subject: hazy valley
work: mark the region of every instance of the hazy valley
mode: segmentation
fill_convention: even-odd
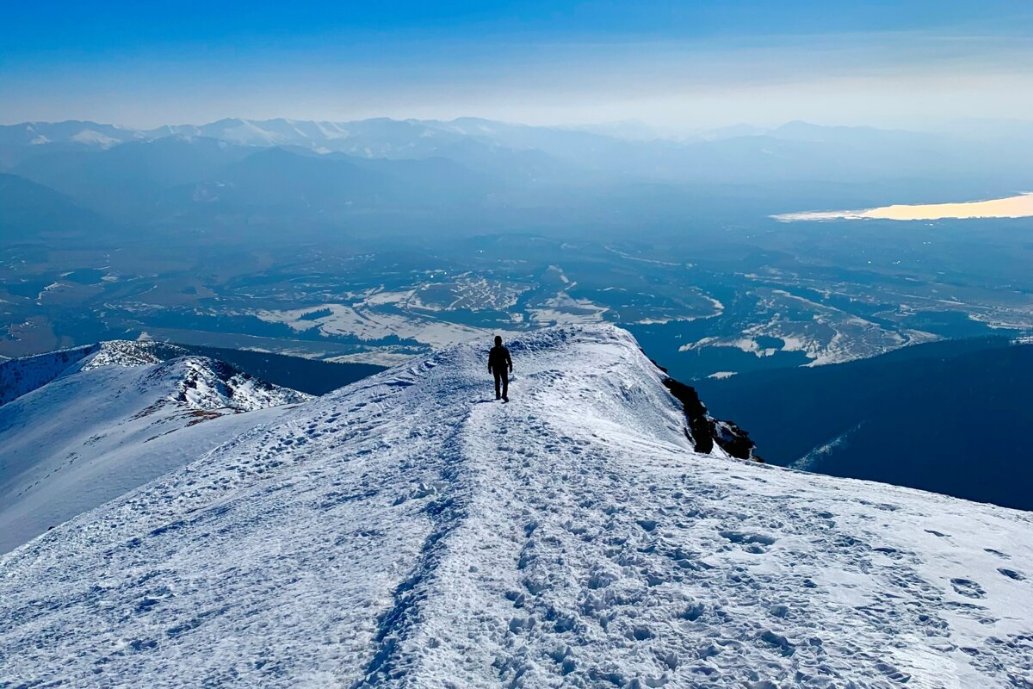
[[[191,344],[258,349],[328,359],[386,364],[454,342],[557,323],[613,322],[632,329],[652,356],[684,378],[785,366],[850,361],[933,339],[1027,332],[1033,323],[1029,219],[942,220],[930,223],[880,221],[785,224],[769,216],[793,209],[1001,194],[1025,176],[1020,145],[859,128],[823,128],[798,123],[748,136],[636,141],[578,131],[467,120],[448,122],[374,120],[339,124],[283,121],[229,121],[140,132],[89,123],[15,125],[0,130],[7,170],[0,182],[3,203],[0,306],[7,324],[0,355],[17,356],[110,338],[148,336]],[[894,151],[901,156],[914,149],[895,181],[874,171]],[[965,165],[945,171],[943,156],[965,157]]]

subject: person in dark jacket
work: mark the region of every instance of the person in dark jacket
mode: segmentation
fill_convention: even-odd
[[[496,398],[508,402],[508,389],[509,375],[512,371],[512,362],[509,350],[503,345],[501,335],[494,338],[495,345],[490,351],[488,359],[488,368],[494,377]]]

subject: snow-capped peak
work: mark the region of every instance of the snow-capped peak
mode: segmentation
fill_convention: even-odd
[[[172,344],[148,341],[115,340],[99,343],[97,351],[86,359],[81,368],[87,370],[104,366],[118,366],[129,367],[153,365],[177,357],[189,356],[190,352],[184,348]]]
[[[305,403],[199,456],[193,463],[59,527],[0,559],[0,647],[4,648],[4,679],[12,685],[290,687],[748,687],[1017,687],[1033,675],[1030,577],[1033,573],[1033,520],[1025,513],[900,488],[790,471],[694,453],[682,408],[629,334],[606,325],[542,330],[510,344],[514,367],[510,404],[496,403],[486,368],[487,343],[456,346]]]
[[[250,427],[280,415],[286,406],[307,400],[310,396],[263,382],[220,361],[193,355],[184,348],[166,344],[116,341],[0,363],[0,552],[4,552],[52,527],[183,464]]]
[[[192,354],[189,350],[173,344],[149,341],[109,341],[99,344],[99,350],[85,358],[79,368],[84,371],[109,366],[132,367],[152,366],[153,370],[142,380],[146,386],[161,381],[172,388],[168,400],[196,410],[218,410],[251,411],[268,407],[296,403],[309,399],[309,395],[266,383],[221,361]]]
[[[84,129],[70,137],[72,141],[81,144],[106,148],[118,143],[119,140],[92,129]]]
[[[311,398],[307,394],[266,383],[223,362],[204,357],[192,356],[173,360],[157,366],[149,377],[153,379],[170,379],[177,382],[177,391],[169,398],[191,409],[210,411],[227,410],[242,412],[289,404],[295,404]]]

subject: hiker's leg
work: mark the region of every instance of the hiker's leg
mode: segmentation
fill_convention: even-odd
[[[508,400],[508,372],[504,369],[501,374],[502,384],[502,398]]]
[[[501,397],[500,388],[500,383],[501,375],[499,371],[493,371],[495,388],[496,399],[499,399]]]

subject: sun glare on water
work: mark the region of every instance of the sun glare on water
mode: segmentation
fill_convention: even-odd
[[[1033,216],[1033,193],[1026,193],[1011,197],[984,201],[954,203],[909,205],[900,204],[864,210],[814,211],[782,214],[771,216],[782,222],[831,220],[842,219],[851,220],[872,219],[910,221],[916,220],[999,218],[1017,218]]]

